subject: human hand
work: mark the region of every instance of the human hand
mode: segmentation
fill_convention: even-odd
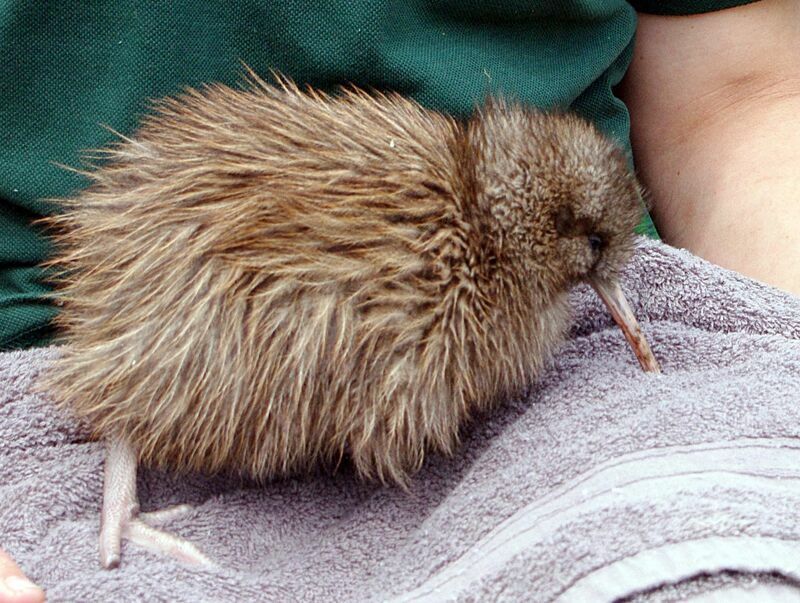
[[[0,603],[39,603],[45,601],[45,595],[43,590],[28,580],[24,575],[22,571],[10,556],[0,548]]]

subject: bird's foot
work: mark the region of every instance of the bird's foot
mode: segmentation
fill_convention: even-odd
[[[191,510],[190,505],[179,505],[155,512],[140,513],[136,493],[136,476],[137,464],[134,452],[128,443],[120,439],[113,439],[108,442],[105,469],[104,495],[100,539],[100,559],[102,567],[113,568],[119,565],[122,539],[127,540],[155,553],[170,556],[184,563],[207,567],[215,565],[195,545],[156,527],[182,516]]]
[[[126,540],[157,554],[170,556],[183,563],[206,567],[214,566],[213,562],[192,543],[163,530],[158,527],[182,516],[191,511],[192,507],[188,505],[178,505],[166,509],[145,513],[134,513],[123,519],[119,530],[110,530],[102,529],[101,534],[101,562],[105,568],[117,567],[120,561],[119,552],[121,540]],[[109,542],[109,538],[116,539],[113,543]],[[114,534],[118,531],[119,538]]]

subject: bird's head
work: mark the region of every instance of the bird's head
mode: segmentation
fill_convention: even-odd
[[[566,289],[582,280],[614,278],[631,253],[635,227],[642,215],[640,189],[622,151],[591,124],[572,114],[546,114],[494,99],[470,121],[468,136],[474,158],[476,201],[486,219],[486,229],[500,253],[544,289],[553,291]]]
[[[468,149],[473,158],[473,188],[480,229],[485,235],[486,245],[498,259],[498,263],[534,295],[545,298],[561,294],[582,280],[593,285],[616,318],[629,311],[617,283],[619,272],[632,253],[635,227],[641,218],[643,209],[641,190],[623,152],[591,124],[573,114],[546,114],[494,99],[475,115],[467,127]],[[627,337],[639,327],[621,323]]]

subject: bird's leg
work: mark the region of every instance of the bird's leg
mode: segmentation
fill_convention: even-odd
[[[104,474],[104,493],[99,546],[101,565],[107,569],[119,566],[121,543],[123,538],[159,554],[169,555],[185,563],[209,566],[214,564],[192,544],[150,525],[164,523],[182,515],[192,508],[188,505],[180,505],[164,510],[140,514],[136,490],[137,458],[129,442],[121,438],[115,437],[108,440]]]
[[[115,438],[107,441],[104,474],[104,487],[99,548],[101,565],[106,568],[113,568],[119,566],[122,534],[125,526],[138,512],[138,502],[136,494],[136,479],[137,463],[135,455],[129,444],[121,439]]]

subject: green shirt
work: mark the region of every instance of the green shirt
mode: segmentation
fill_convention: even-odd
[[[50,247],[30,221],[53,210],[47,199],[71,195],[87,184],[82,178],[58,165],[79,166],[82,152],[108,144],[113,137],[100,123],[129,134],[148,108],[148,100],[173,94],[185,87],[216,81],[235,85],[240,80],[242,60],[265,77],[274,68],[302,83],[330,89],[343,82],[401,92],[432,108],[465,117],[489,92],[498,92],[542,108],[569,108],[593,120],[598,126],[628,148],[629,124],[627,109],[612,91],[630,63],[636,20],[634,7],[652,12],[679,13],[699,12],[741,4],[749,0],[662,1],[644,0],[630,4],[622,0],[419,0],[233,1],[211,0],[52,2],[0,1],[0,249],[0,350],[45,343],[49,334],[49,322],[57,310],[41,297],[46,290],[37,264],[47,257]],[[639,229],[656,235],[648,217]]]

